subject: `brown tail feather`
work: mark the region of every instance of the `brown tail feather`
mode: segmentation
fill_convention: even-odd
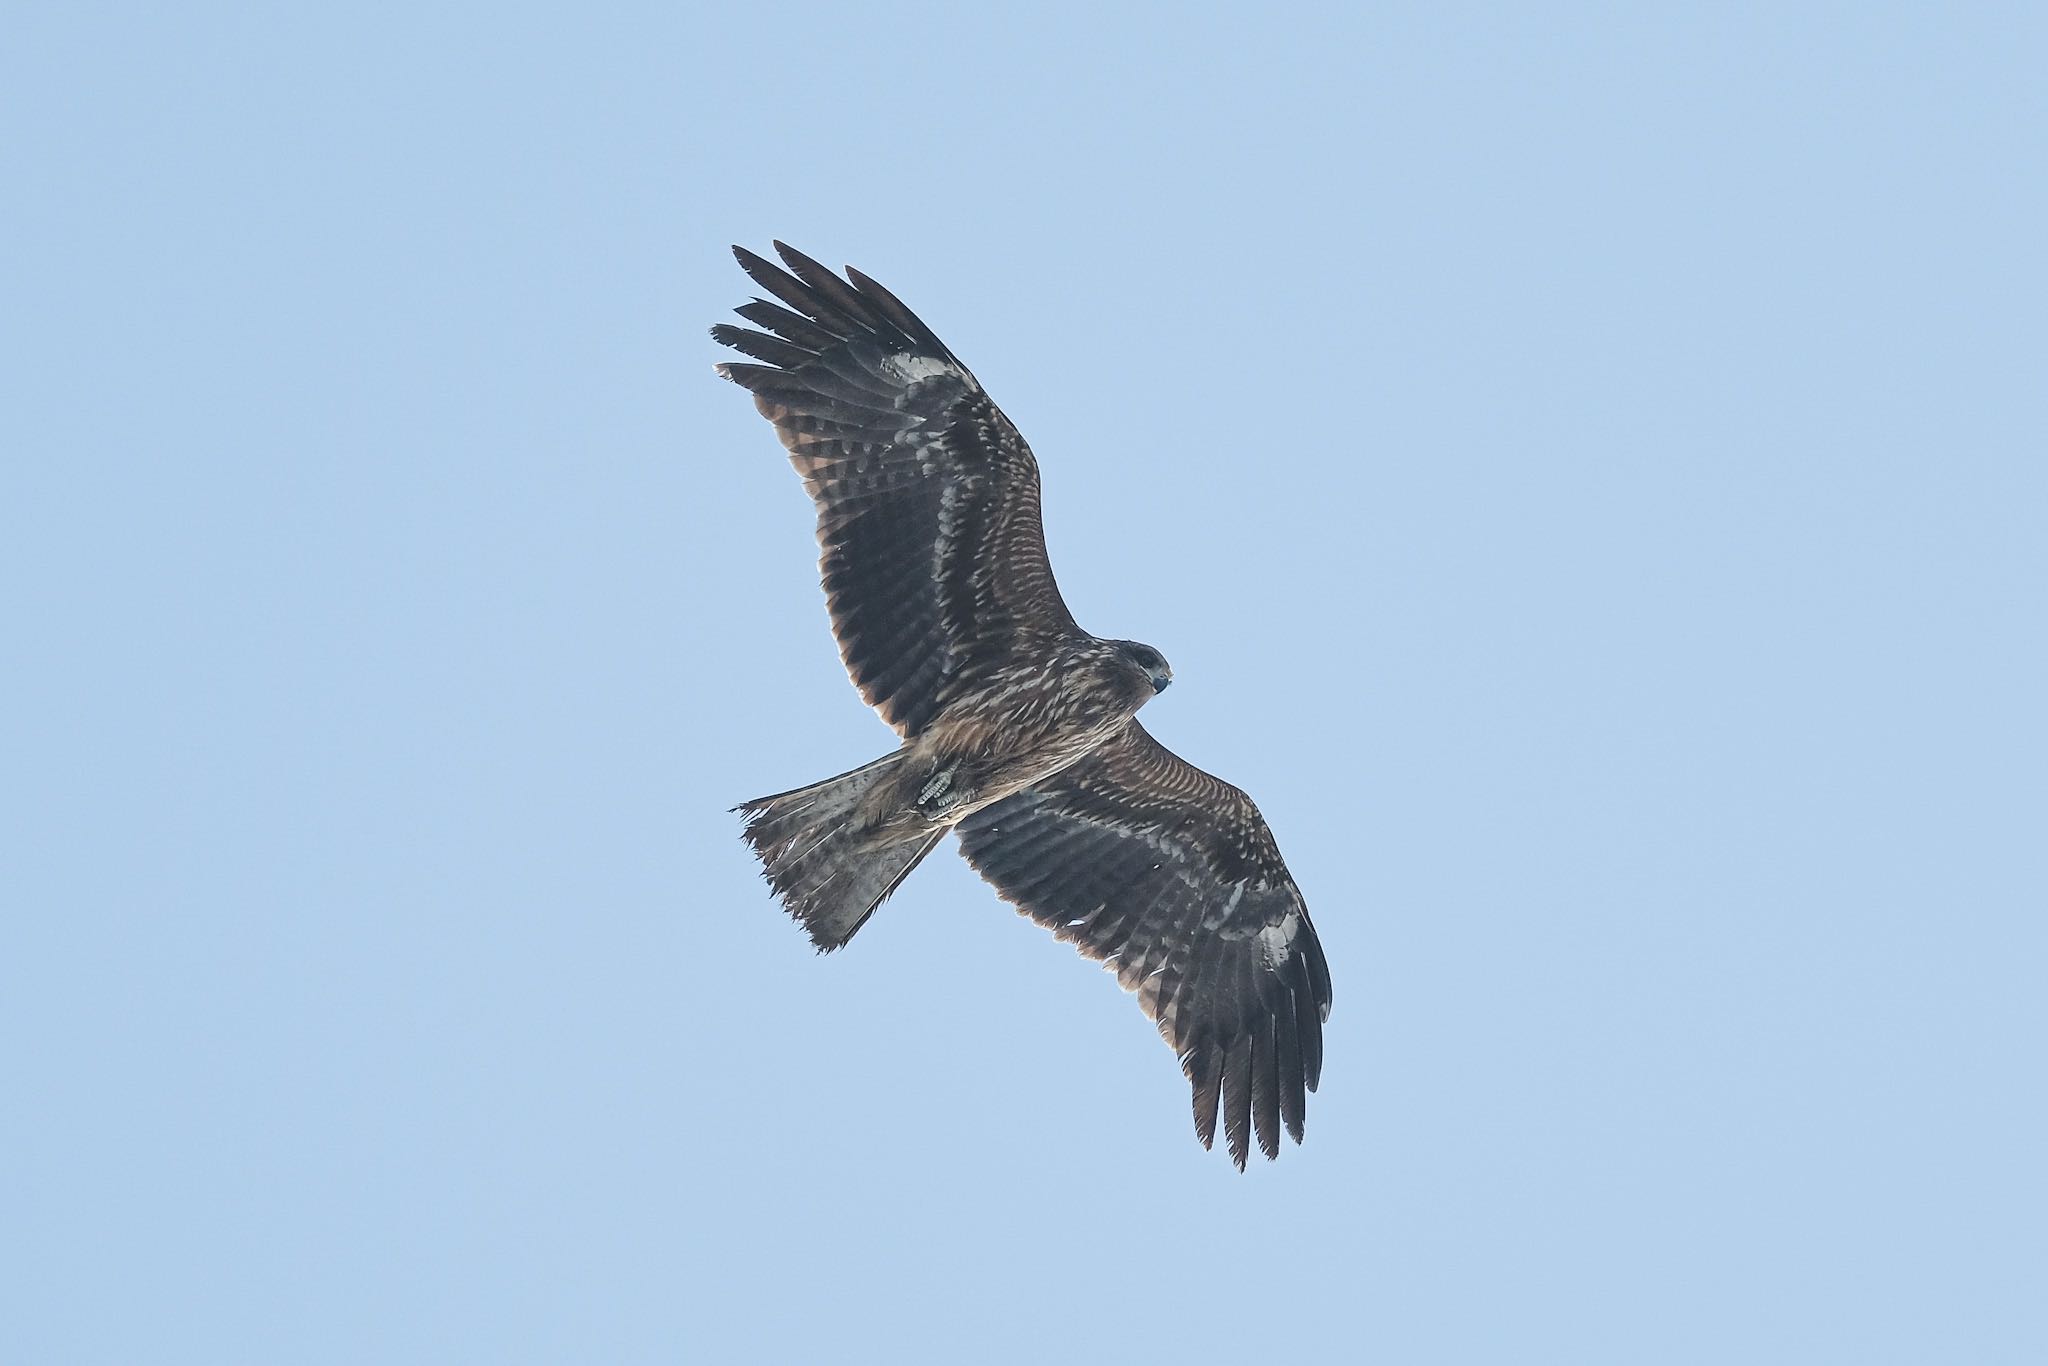
[[[894,754],[847,773],[794,791],[748,801],[735,808],[747,817],[743,836],[762,862],[764,875],[787,910],[802,924],[821,953],[841,948],[945,834],[943,829],[918,834],[908,841],[877,843],[875,833],[853,818],[862,797],[889,773],[900,756]]]

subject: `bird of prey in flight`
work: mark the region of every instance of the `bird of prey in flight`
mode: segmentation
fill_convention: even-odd
[[[1023,438],[943,341],[890,292],[850,267],[843,277],[778,242],[783,267],[736,247],[739,265],[766,294],[735,310],[753,327],[717,325],[713,338],[752,359],[719,365],[774,426],[816,506],[822,577],[840,653],[861,694],[902,737],[896,751],[841,776],[742,804],[746,835],[775,893],[822,951],[840,948],[948,831],[957,831],[964,856],[1006,901],[1114,970],[1174,1050],[1192,1086],[1196,1135],[1210,1147],[1220,1115],[1231,1159],[1242,1170],[1253,1135],[1267,1158],[1277,1156],[1281,1126],[1301,1141],[1306,1092],[1317,1087],[1331,990],[1324,952],[1267,824],[1245,793],[1182,760],[1148,735],[1135,716],[1173,677],[1160,651],[1135,641],[1099,638],[1077,625],[1053,580],[1042,531],[1038,464]]]

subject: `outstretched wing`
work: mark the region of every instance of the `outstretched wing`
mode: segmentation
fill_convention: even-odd
[[[1076,629],[1053,580],[1043,539],[1037,464],[1023,438],[938,337],[888,291],[850,267],[844,279],[778,241],[787,271],[741,248],[733,249],[741,266],[776,302],[759,298],[735,311],[764,331],[719,324],[713,337],[764,364],[724,363],[718,372],[754,393],[757,407],[774,425],[817,505],[822,575],[841,656],[864,697],[905,737],[916,735],[933,718],[952,684]]]
[[[1281,1122],[1298,1143],[1302,1136],[1306,1091],[1317,1089],[1331,992],[1327,965],[1306,908],[1263,818],[1245,793],[1174,756],[1133,720],[1121,734],[1046,782],[985,807],[958,826],[964,855],[1004,898],[1116,972],[1175,1050],[1192,1085],[1196,1131],[1205,1148],[1212,1143],[1220,1104],[1229,1152],[1241,1170],[1251,1129],[1268,1159],[1277,1155]]]

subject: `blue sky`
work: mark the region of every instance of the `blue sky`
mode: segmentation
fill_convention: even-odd
[[[5,792],[0,1357],[26,1362],[1326,1359],[1419,1363],[2032,1362],[2046,1358],[2043,1057],[2048,295],[2044,22],[2035,6],[1461,6],[986,9],[865,7],[46,7],[13,15],[0,65],[0,380]],[[891,742],[845,681],[824,626],[807,500],[703,331],[751,293],[725,251],[777,237],[890,284],[972,365],[1040,454],[1052,559],[1084,625],[1160,645],[1179,681],[1146,717],[1163,741],[1256,796],[1314,910],[1336,979],[1326,1068],[1303,1146],[1242,1176],[1195,1145],[1173,1059],[1112,980],[1014,914],[942,850],[840,956],[819,960],[767,897],[725,808],[871,759]]]

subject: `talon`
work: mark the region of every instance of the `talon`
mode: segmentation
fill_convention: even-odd
[[[933,773],[920,790],[916,804],[921,808],[929,808],[942,804],[942,800],[950,791],[957,764],[949,764]]]

